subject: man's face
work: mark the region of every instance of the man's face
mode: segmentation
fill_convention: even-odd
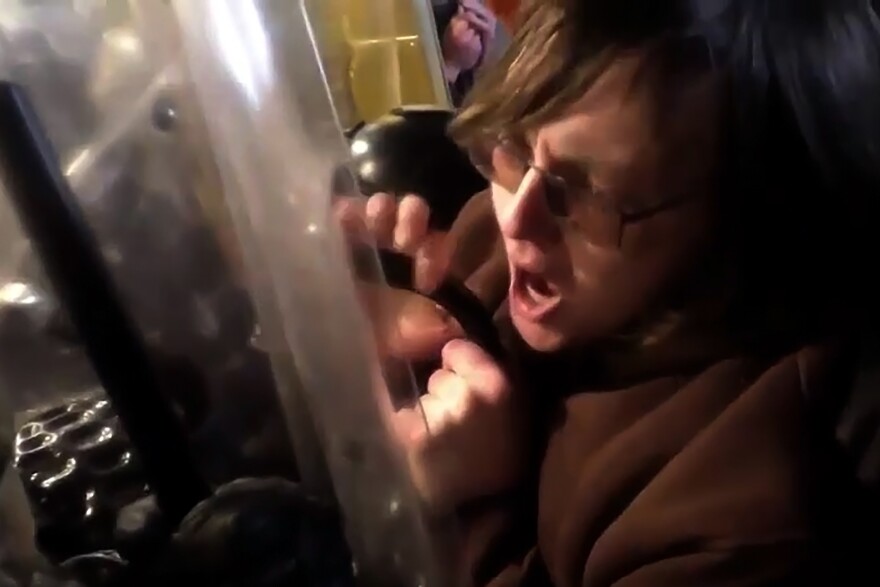
[[[614,335],[662,303],[663,295],[693,269],[696,261],[710,244],[714,217],[712,191],[717,153],[717,105],[713,81],[694,79],[687,86],[667,87],[640,69],[642,58],[630,57],[617,61],[565,115],[537,130],[528,140],[534,167],[570,180],[565,184],[590,187],[570,192],[571,218],[555,218],[548,206],[546,177],[534,169],[528,172],[515,193],[494,183],[491,190],[494,208],[506,248],[511,276],[509,299],[512,321],[524,340],[537,351],[553,351],[574,343],[587,343]],[[682,203],[641,219],[620,224],[620,215],[610,210],[585,223],[578,223],[578,207],[600,198],[636,206],[681,199]],[[597,235],[616,231],[620,238],[613,245]]]

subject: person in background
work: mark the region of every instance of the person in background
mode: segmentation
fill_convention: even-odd
[[[434,14],[441,46],[444,71],[454,106],[459,106],[473,85],[478,68],[497,59],[499,53],[506,44],[506,35],[499,25],[497,19],[491,10],[480,0],[436,0],[433,4]]]

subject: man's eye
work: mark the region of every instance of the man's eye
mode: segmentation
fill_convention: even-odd
[[[548,171],[560,178],[569,186],[574,189],[592,189],[593,185],[593,181],[589,170],[578,164],[573,162],[558,161],[551,165]]]
[[[579,193],[592,194],[596,189],[596,187],[588,176],[581,174],[569,174],[567,175],[557,175],[559,181],[565,185],[570,191]]]

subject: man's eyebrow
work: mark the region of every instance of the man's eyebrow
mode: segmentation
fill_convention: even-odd
[[[586,169],[601,168],[607,166],[609,162],[597,152],[595,148],[587,148],[579,138],[566,133],[561,136],[549,138],[542,144],[547,155],[554,161],[567,164],[575,164]],[[531,145],[536,145],[532,140]]]
[[[569,156],[564,154],[560,156],[555,155],[551,156],[550,167],[554,168],[563,174],[573,172],[588,177],[592,176],[596,169],[596,162],[589,158]]]
[[[565,151],[562,150],[558,151],[550,151],[549,154],[551,159],[555,164],[576,169],[587,174],[591,174],[597,171],[620,169],[626,164],[623,161],[607,157],[598,156],[594,154],[588,154],[578,150]]]

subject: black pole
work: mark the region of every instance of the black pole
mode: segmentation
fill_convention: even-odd
[[[99,248],[82,212],[61,171],[58,159],[23,89],[9,82],[0,82],[0,179],[44,266],[47,275],[79,332],[96,372],[142,461],[151,488],[169,523],[176,524],[199,502],[210,494],[208,487],[195,468],[183,428],[161,390],[159,380],[142,337],[122,304]]]

